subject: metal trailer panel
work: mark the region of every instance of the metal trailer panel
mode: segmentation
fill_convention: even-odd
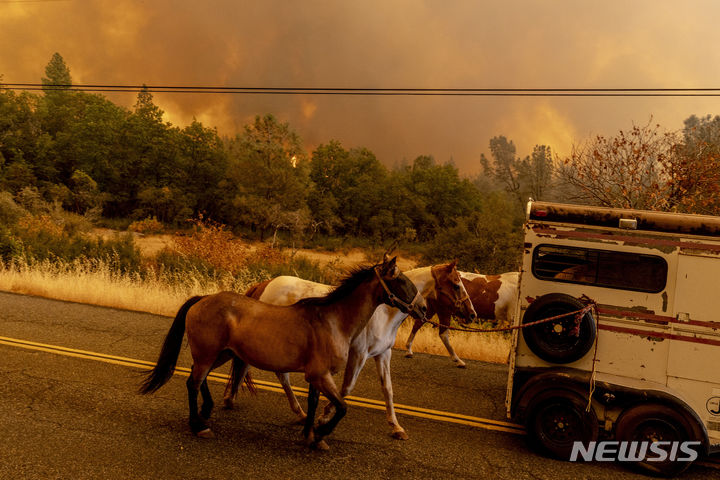
[[[534,299],[548,293],[561,292],[578,298],[585,294],[599,305],[596,376],[616,385],[641,392],[644,386],[677,398],[692,409],[707,430],[712,451],[720,444],[720,370],[715,367],[720,360],[720,288],[717,281],[720,276],[720,218],[575,206],[534,202],[528,205],[528,222],[525,227],[525,246],[514,323],[519,324],[526,309]],[[532,271],[533,251],[542,244],[578,247],[655,255],[667,261],[667,283],[661,292],[642,292],[536,278]],[[513,337],[506,401],[508,416],[512,414],[514,377],[516,370],[559,368],[535,356],[525,343],[521,332],[515,331]],[[576,371],[593,371],[593,349],[582,358],[561,367]],[[618,229],[620,219],[636,219],[637,230]]]

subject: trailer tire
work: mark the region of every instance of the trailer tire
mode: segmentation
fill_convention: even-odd
[[[543,452],[562,461],[570,458],[575,441],[581,441],[584,445],[597,440],[599,431],[597,417],[593,409],[586,411],[587,399],[573,391],[561,389],[550,389],[539,393],[531,400],[525,422],[528,435],[533,447],[540,446]]]
[[[616,439],[620,441],[638,442],[647,441],[678,441],[699,440],[692,435],[693,430],[691,420],[676,409],[662,404],[653,403],[651,404],[642,404],[631,407],[624,411],[619,418],[616,425]],[[670,459],[663,461],[651,461],[647,459],[655,455],[650,451],[645,459],[639,461],[634,464],[637,468],[656,476],[671,477],[679,474],[687,469],[693,461],[674,461]],[[699,457],[701,449],[698,445],[695,450]],[[677,454],[686,457],[686,452],[681,451]]]
[[[523,328],[522,333],[525,342],[533,353],[547,362],[558,364],[567,364],[580,359],[592,348],[597,334],[596,322],[592,313],[588,311],[580,321],[579,333],[576,337],[571,331],[575,324],[575,319],[574,315],[534,326]],[[522,320],[523,324],[583,309],[585,305],[578,299],[569,295],[558,293],[550,293],[542,296],[534,300],[527,309]]]

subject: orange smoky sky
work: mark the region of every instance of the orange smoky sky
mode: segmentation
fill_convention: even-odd
[[[0,73],[6,83],[39,82],[54,51],[62,54],[76,83],[135,85],[390,88],[667,88],[720,87],[720,49],[715,48],[720,5],[717,1],[636,0],[629,1],[525,0],[482,1],[400,0],[332,1],[144,0],[0,0]],[[442,163],[451,159],[468,176],[480,171],[479,159],[493,136],[504,135],[516,143],[519,155],[528,155],[536,144],[548,144],[561,156],[574,144],[596,134],[606,135],[650,120],[674,131],[688,116],[720,113],[720,100],[712,97],[692,98],[385,97],[179,94],[157,94],[154,101],[166,112],[166,120],[183,127],[194,117],[225,135],[234,135],[257,114],[271,113],[292,125],[309,149],[335,138],[346,147],[368,146],[388,167],[427,154]],[[128,107],[134,103],[134,95],[120,94],[109,98]]]

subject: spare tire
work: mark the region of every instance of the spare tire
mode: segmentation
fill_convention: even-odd
[[[583,357],[592,347],[597,334],[596,322],[591,312],[587,312],[580,321],[578,336],[573,333],[575,325],[575,315],[571,315],[551,321],[522,329],[523,337],[530,350],[540,358],[551,363],[564,364],[573,362]],[[525,324],[583,309],[586,305],[576,298],[569,295],[558,293],[551,293],[540,297],[533,301],[527,309],[521,322]]]

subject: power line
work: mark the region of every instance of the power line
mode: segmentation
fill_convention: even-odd
[[[354,88],[332,87],[248,87],[202,86],[144,85],[83,84],[67,85],[45,85],[38,83],[2,83],[0,89],[27,91],[82,91],[86,92],[137,93],[145,90],[152,93],[239,94],[270,95],[334,95],[357,96],[494,96],[503,97],[507,96],[522,97],[715,97],[720,96],[720,88],[545,88]]]
[[[35,3],[47,3],[56,2],[73,1],[71,0],[0,0],[0,5],[7,4],[14,4]]]

